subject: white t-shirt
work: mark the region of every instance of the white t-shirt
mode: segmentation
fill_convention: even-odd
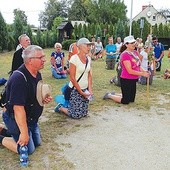
[[[119,52],[121,47],[123,44],[122,42],[118,43],[115,44],[117,48],[118,53]]]
[[[104,49],[103,48],[102,42],[97,43],[99,42],[95,42],[96,53]]]
[[[147,71],[148,69],[148,53],[143,50],[142,50],[140,54],[143,58],[142,57],[141,66],[142,68]]]
[[[90,71],[91,67],[91,59],[90,57],[86,57],[88,58],[88,62],[86,70],[85,69],[85,68],[86,64],[83,64],[79,58],[77,54],[76,54],[72,56],[69,62],[75,65],[76,67],[76,80],[78,80],[81,75],[84,71],[85,70],[85,72],[81,78],[78,83],[81,89],[86,89],[88,86],[88,72]],[[69,86],[72,87],[73,85],[71,81],[70,80]]]

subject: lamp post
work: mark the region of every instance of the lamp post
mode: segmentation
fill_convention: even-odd
[[[141,35],[141,39],[142,37],[144,25],[144,19],[140,19],[140,23]]]
[[[131,7],[130,20],[130,26],[129,35],[131,35],[132,31],[132,17],[133,5],[133,0],[131,0]]]

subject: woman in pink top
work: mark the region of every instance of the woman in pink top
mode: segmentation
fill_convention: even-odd
[[[144,70],[140,67],[140,59],[139,59],[137,51],[134,50],[136,41],[133,36],[128,36],[124,38],[124,45],[126,46],[126,50],[121,54],[120,58],[122,70],[120,78],[121,88],[122,94],[118,95],[114,93],[116,92],[108,93],[106,93],[103,98],[104,99],[111,99],[118,103],[127,104],[128,104],[135,101],[136,91],[136,82],[138,81],[138,77],[140,76],[149,77],[149,72]]]

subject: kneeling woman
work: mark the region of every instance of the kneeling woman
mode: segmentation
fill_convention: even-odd
[[[140,65],[140,60],[137,51],[135,51],[135,46],[136,41],[133,36],[129,36],[124,38],[124,46],[126,46],[126,50],[122,53],[121,52],[120,61],[122,70],[120,78],[121,88],[122,94],[115,94],[115,92],[110,93],[106,93],[103,98],[104,99],[111,99],[118,103],[127,104],[128,104],[135,101],[136,91],[136,83],[138,80],[139,76],[149,77],[150,75],[148,71],[143,70],[142,66],[141,68]]]
[[[65,58],[64,52],[61,52],[62,46],[60,43],[55,43],[54,48],[56,49],[54,50],[56,51],[52,52],[51,57],[51,64],[52,76],[57,79],[65,79],[67,77],[66,72],[64,69],[64,56]]]
[[[91,64],[91,59],[88,55],[90,48],[90,46],[94,43],[91,43],[88,39],[84,38],[82,38],[78,40],[77,44],[79,51],[78,53],[72,56],[69,62],[70,66],[69,71],[70,69],[70,78],[69,87],[74,87],[71,93],[70,98],[70,103],[68,107],[68,108],[63,107],[63,105],[59,104],[55,109],[56,112],[62,112],[67,115],[73,118],[78,119],[87,115],[88,111],[88,104],[89,102],[88,97],[93,94],[92,93],[92,83]],[[87,89],[90,93],[84,93]]]

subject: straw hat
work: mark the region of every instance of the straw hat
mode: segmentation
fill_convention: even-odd
[[[47,84],[44,84],[42,80],[40,80],[37,85],[37,93],[36,94],[37,100],[40,105],[40,106],[44,106],[43,101],[46,97],[51,96],[52,90],[52,89],[51,85]]]

